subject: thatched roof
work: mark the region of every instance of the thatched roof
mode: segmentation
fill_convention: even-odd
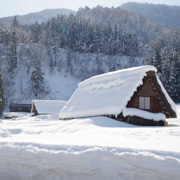
[[[80,83],[79,83],[78,87],[70,99],[61,111],[60,110],[59,117],[61,119],[65,119],[81,117],[95,116],[104,115],[114,115],[116,116],[122,112],[126,107],[127,103],[131,98],[135,91],[136,91],[137,87],[143,84],[143,77],[145,77],[147,72],[152,71],[157,72],[156,68],[152,66],[141,66],[139,67],[130,68],[95,76]],[[161,88],[173,110],[176,111],[176,107],[174,103],[169,96],[161,83],[160,84]]]

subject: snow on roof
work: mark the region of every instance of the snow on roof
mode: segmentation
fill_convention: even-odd
[[[161,89],[165,96],[172,109],[173,109],[176,114],[177,114],[176,106],[172,99],[170,97],[163,85],[160,80],[158,76],[155,77],[157,77],[157,81],[161,88]]]
[[[59,113],[59,112],[63,107],[66,103],[66,101],[52,100],[33,100],[32,102],[35,104],[37,112],[39,113],[37,114],[48,114]]]
[[[131,68],[116,71],[92,77],[78,84],[78,87],[70,99],[60,112],[59,117],[60,119],[67,118],[72,118],[83,117],[103,115],[110,115],[112,114],[117,115],[123,111],[126,106],[128,101],[129,101],[139,85],[143,83],[142,78],[147,75],[146,72],[151,71],[157,72],[157,69],[153,66],[142,66]],[[170,103],[174,107],[175,105],[171,99]],[[170,98],[168,95],[168,101]],[[163,87],[162,84],[159,85]]]
[[[123,115],[124,117],[129,116],[135,116],[140,117],[146,119],[151,119],[155,121],[159,121],[161,120],[165,121],[166,120],[166,116],[162,113],[153,113],[146,111],[134,108],[124,108],[123,113]]]
[[[31,107],[33,105],[31,104],[22,104],[16,103],[12,103],[11,102],[10,107]]]

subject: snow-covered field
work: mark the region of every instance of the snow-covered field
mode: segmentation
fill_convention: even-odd
[[[178,119],[168,119],[169,127],[144,127],[136,126],[116,121],[109,118],[103,117],[86,118],[70,120],[58,120],[58,115],[30,117],[26,116],[12,120],[10,119],[4,119],[0,120],[0,180],[39,180],[43,179],[54,180],[117,180],[145,179],[180,180],[180,104],[177,105],[178,115]]]

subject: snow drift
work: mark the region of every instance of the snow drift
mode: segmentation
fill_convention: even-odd
[[[132,180],[136,179],[141,180],[167,180],[171,179],[176,180],[180,180],[180,105],[178,105],[178,119],[168,119],[169,126],[165,127],[142,127],[124,123],[105,117],[98,117],[67,120],[58,120],[58,116],[54,115],[44,115],[31,117],[25,116],[13,120],[0,119],[0,179],[3,180],[80,180]]]
[[[57,180],[61,179],[66,180],[101,180],[99,179],[108,180],[118,180],[116,179],[132,180],[136,179],[143,180],[160,179],[167,180],[171,179],[178,180],[180,176],[180,155],[177,159],[166,154],[162,156],[155,152],[143,152],[133,151],[129,149],[125,149],[94,147],[71,147],[67,146],[61,147],[50,147],[46,146],[45,148],[41,147],[23,146],[11,146],[2,146],[0,156],[0,179],[13,180],[25,179],[28,180],[32,179],[35,180],[48,180],[50,179]]]

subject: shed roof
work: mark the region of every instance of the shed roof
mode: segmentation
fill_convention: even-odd
[[[31,101],[33,102],[35,106],[38,113],[39,114],[48,114],[59,113],[59,112],[63,107],[66,103],[68,101],[52,100],[35,100]]]
[[[15,107],[19,108],[20,107],[28,107],[28,108],[32,106],[32,104],[20,104],[16,103],[12,103],[11,102],[10,107]]]
[[[129,101],[139,85],[143,84],[143,77],[147,76],[146,72],[151,71],[157,72],[157,69],[153,66],[142,66],[120,70],[100,75],[90,78],[78,84],[78,87],[70,99],[60,112],[59,117],[60,119],[67,118],[86,117],[90,116],[107,115],[117,115],[122,112],[126,107],[128,101]],[[160,84],[161,88],[173,110],[176,112],[176,107],[174,103],[169,96],[161,83]]]

